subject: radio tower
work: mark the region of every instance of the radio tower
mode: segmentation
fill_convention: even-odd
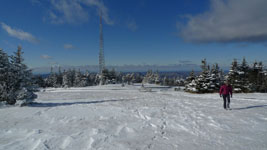
[[[99,25],[100,31],[100,38],[99,53],[99,73],[102,79],[102,73],[105,68],[105,64],[104,53],[103,33],[102,17],[102,12],[100,12],[100,27]]]

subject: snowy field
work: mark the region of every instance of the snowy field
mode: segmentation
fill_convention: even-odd
[[[160,150],[219,150],[217,149],[226,150],[267,150],[267,94],[234,94],[231,105],[233,110],[229,111],[223,110],[222,101],[218,94],[191,94],[180,91],[175,91],[171,88],[159,87],[151,85],[152,92],[145,92],[138,85],[122,87],[119,85],[109,85],[81,88],[59,89],[47,89],[38,93],[38,98],[35,104],[25,107],[4,107],[0,108],[0,150],[59,150],[63,149],[74,150],[128,150],[143,150],[147,149]]]

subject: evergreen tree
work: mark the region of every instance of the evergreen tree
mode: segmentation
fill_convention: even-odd
[[[86,74],[85,74],[81,76],[81,78],[79,86],[81,87],[85,87],[89,85],[89,76]]]
[[[132,80],[132,75],[129,73],[125,75],[125,79],[124,79],[127,84],[130,85]]]
[[[62,79],[63,77],[62,83],[63,87],[67,88],[68,87],[72,87],[72,71],[71,70],[65,71],[64,69],[63,75]]]
[[[186,78],[185,83],[188,84],[192,82],[194,80],[195,80],[196,77],[195,76],[194,70],[192,70],[189,76]]]
[[[155,84],[160,84],[161,83],[161,79],[158,71],[158,69],[154,75],[154,80]]]
[[[153,71],[152,70],[148,70],[144,78],[143,79],[142,83],[144,83],[155,84],[157,79],[158,81],[160,77],[158,73],[158,72],[153,73]]]
[[[185,80],[183,78],[179,76],[179,78],[178,76],[175,80],[175,86],[185,86]],[[179,87],[179,89],[180,89],[180,88]]]
[[[231,65],[231,68],[227,76],[227,79],[233,88],[233,91],[236,92],[242,92],[242,85],[240,79],[240,68],[236,59],[234,59]]]
[[[98,77],[101,77],[99,78],[100,82],[99,83],[100,85],[104,85],[107,84],[109,74],[109,70],[107,69],[103,69],[102,71],[102,75]]]
[[[113,84],[117,83],[117,77],[116,72],[114,68],[112,68],[112,69],[109,73],[109,77],[108,77],[111,83]]]
[[[198,93],[209,93],[216,92],[219,90],[221,81],[221,78],[218,64],[213,65],[212,69],[211,70],[208,64],[207,66],[207,62],[205,58],[204,60],[201,61],[202,65],[201,66],[202,71],[200,75],[198,76],[194,76],[194,74],[192,71],[191,74],[187,79],[185,87],[185,91],[189,92]]]
[[[135,82],[138,83],[142,83],[143,77],[140,73],[136,73],[135,76]]]
[[[243,58],[241,66],[239,68],[239,78],[242,92],[249,92],[251,91],[250,87],[251,89],[250,85],[249,80],[249,75],[250,69],[245,58]]]
[[[88,74],[90,73],[87,74],[88,80],[88,85],[91,86],[99,84],[98,83],[97,81],[96,83],[97,78],[97,74],[92,74],[94,73]]]
[[[10,68],[11,70],[11,65],[9,61],[8,56],[1,48],[0,51],[0,101],[6,101],[11,104],[14,103],[15,103],[14,90],[12,83],[13,83],[11,78],[13,77]]]
[[[39,88],[40,87],[45,88],[46,86],[46,84],[44,78],[40,75],[36,75],[33,77],[33,81],[36,86],[37,84]]]
[[[47,80],[46,80],[48,87],[52,87],[57,88],[58,86],[57,82],[58,82],[57,74],[54,72],[53,71],[53,67],[51,67],[50,75],[49,76]]]
[[[68,83],[68,78],[67,73],[64,69],[62,77],[62,86],[66,88],[67,88],[69,84]]]
[[[16,92],[15,94],[16,100],[20,100],[21,105],[22,104],[25,104],[31,102],[37,96],[32,92],[34,91],[32,81],[32,75],[31,71],[23,62],[24,60],[22,56],[23,52],[20,50],[22,49],[19,45],[17,51],[17,53],[16,51],[12,57],[11,55],[12,73],[14,75],[12,79],[14,84],[14,88]]]
[[[169,79],[166,75],[163,79],[163,85],[169,85]]]
[[[202,63],[201,68],[202,68],[202,72],[201,73],[197,78],[196,82],[197,84],[196,83],[196,88],[199,93],[204,93],[209,92],[208,86],[210,74],[209,65],[207,65],[207,62],[205,58],[201,63]]]
[[[260,92],[262,88],[263,89],[265,88],[263,87],[262,86],[263,81],[264,83],[264,73],[263,66],[262,62],[259,62],[255,61],[249,75],[249,81],[252,85],[252,90],[255,91]]]
[[[75,72],[74,83],[73,85],[76,87],[81,87],[82,75],[80,71],[80,70],[77,72]]]
[[[63,81],[63,75],[61,71],[61,67],[59,67],[58,70],[57,79],[57,83],[58,87],[62,87]]]
[[[208,87],[209,85],[209,90],[210,92],[219,91],[220,87],[222,80],[221,82],[221,77],[219,65],[216,62],[215,66],[214,64],[210,72],[209,82]]]

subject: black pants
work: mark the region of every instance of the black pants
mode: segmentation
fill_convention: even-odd
[[[229,94],[227,95],[223,95],[224,104],[223,105],[224,109],[229,108],[230,108],[230,95]]]

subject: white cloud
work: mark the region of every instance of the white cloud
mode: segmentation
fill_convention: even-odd
[[[97,7],[98,11],[98,15],[101,11],[103,19],[107,24],[112,25],[115,23],[109,18],[108,9],[104,4],[102,1],[98,0],[80,0],[80,2],[88,6],[93,6]]]
[[[67,49],[73,49],[75,47],[71,44],[64,44],[64,48]]]
[[[89,18],[89,12],[85,9],[88,8],[96,8],[97,12],[98,15],[100,11],[101,12],[102,12],[103,19],[106,23],[110,25],[114,24],[114,22],[109,18],[108,9],[104,4],[102,1],[98,0],[51,0],[50,2],[52,6],[52,8],[48,10],[48,18],[52,23],[59,24],[65,23],[76,24],[87,22]]]
[[[138,28],[137,24],[136,24],[135,20],[131,19],[133,20],[131,20],[126,23],[128,28],[132,31],[135,32]]]
[[[37,43],[38,42],[37,38],[36,38],[31,34],[27,32],[25,32],[19,29],[14,29],[4,23],[1,23],[2,28],[11,36],[17,38],[21,40],[25,40],[33,43]]]
[[[52,57],[48,55],[45,54],[40,56],[42,57],[40,58],[45,59],[52,59]]]
[[[180,31],[180,36],[185,40],[191,42],[207,43],[210,42],[219,42],[223,43],[232,42],[262,42],[267,41],[267,0],[211,0],[211,6],[210,10],[198,15],[194,16],[189,16],[187,24],[183,26],[177,26]]]
[[[32,4],[36,5],[34,4],[40,5],[41,4],[40,0],[29,0],[33,3]]]
[[[49,16],[52,23],[82,23],[88,21],[88,14],[77,0],[50,0],[52,7],[53,5],[53,10],[49,10]]]

